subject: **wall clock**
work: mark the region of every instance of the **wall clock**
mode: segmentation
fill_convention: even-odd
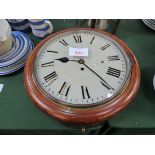
[[[112,35],[106,32],[94,29],[86,28],[74,28],[61,31],[46,38],[38,44],[28,58],[25,68],[25,84],[28,94],[34,103],[44,112],[62,121],[71,123],[82,124],[93,124],[103,122],[112,117],[127,106],[135,96],[138,90],[140,82],[140,71],[139,66],[135,57],[131,50],[119,39]]]

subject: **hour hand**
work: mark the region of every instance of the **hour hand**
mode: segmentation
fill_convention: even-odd
[[[73,61],[78,62],[78,60],[70,60],[70,59],[66,57],[61,57],[63,58],[56,59],[54,60],[58,60],[62,62],[63,63],[67,63],[69,61]]]
[[[70,60],[66,57],[61,57],[63,58],[56,59],[54,60],[58,60],[64,63],[68,62]]]

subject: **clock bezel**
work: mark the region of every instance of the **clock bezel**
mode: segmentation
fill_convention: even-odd
[[[97,29],[85,28],[71,28],[73,29],[68,29],[60,31],[46,38],[38,44],[30,55],[27,61],[25,66],[24,77],[25,86],[27,90],[28,94],[32,100],[41,110],[54,117],[60,120],[73,123],[88,124],[103,122],[113,116],[128,105],[135,96],[138,90],[140,82],[140,71],[138,63],[134,55],[130,49],[129,49],[125,43],[113,35],[109,33]],[[95,31],[102,34],[106,35],[114,40],[123,48],[126,53],[126,55],[130,58],[131,64],[131,75],[130,80],[127,86],[122,91],[122,92],[110,101],[105,104],[101,105],[97,105],[93,107],[83,108],[66,106],[55,102],[48,99],[48,95],[40,93],[40,89],[36,83],[33,72],[33,64],[36,57],[38,53],[40,48],[50,39],[55,36],[68,31],[74,31],[76,30],[86,30]]]

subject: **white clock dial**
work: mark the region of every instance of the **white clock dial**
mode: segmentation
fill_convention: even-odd
[[[35,61],[34,69],[35,73],[34,76],[36,79],[37,83],[43,92],[47,94],[51,99],[63,104],[68,104],[74,106],[94,105],[107,102],[115,96],[124,88],[128,81],[130,77],[130,61],[128,57],[125,53],[123,48],[115,41],[109,37],[103,34],[98,33],[94,31],[86,30],[77,30],[63,33],[54,37],[46,42],[39,51]],[[88,56],[69,56],[69,47],[76,48],[88,48]]]

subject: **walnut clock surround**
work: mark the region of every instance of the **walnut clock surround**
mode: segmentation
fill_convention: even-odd
[[[100,30],[88,28],[71,28],[73,29],[68,29],[55,33],[41,41],[34,49],[30,55],[26,63],[24,73],[24,81],[26,89],[33,103],[43,111],[49,115],[58,119],[64,122],[79,124],[94,124],[103,122],[114,116],[128,105],[136,95],[140,84],[140,71],[138,63],[134,55],[125,43],[113,35]],[[69,52],[70,48],[75,48],[78,52],[71,56]],[[87,56],[79,55],[84,51],[81,51],[82,47],[88,50]]]

